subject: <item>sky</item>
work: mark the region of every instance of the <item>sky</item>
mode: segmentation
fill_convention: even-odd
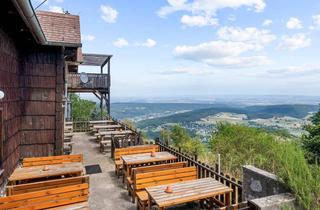
[[[129,97],[133,98],[150,97],[173,97],[188,96],[211,97],[218,95],[300,95],[319,96],[320,86],[320,0],[314,0],[89,0],[48,0],[37,10],[48,10],[58,12],[68,11],[72,14],[80,15],[83,52],[92,53],[112,54],[111,71],[111,77],[112,81],[111,92],[112,97]],[[81,67],[80,71],[99,72],[99,69]],[[39,4],[42,0],[32,0],[34,7]]]

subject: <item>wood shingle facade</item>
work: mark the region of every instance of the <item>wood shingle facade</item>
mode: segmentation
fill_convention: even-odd
[[[16,7],[13,2],[9,0],[1,1],[0,14],[0,90],[4,92],[5,96],[0,102],[0,108],[2,116],[0,146],[0,168],[1,172],[0,181],[0,185],[10,175],[19,162],[20,158],[29,157],[55,155],[62,154],[64,114],[63,99],[65,84],[65,65],[66,49],[63,43],[56,45],[39,43],[31,32],[32,32]],[[78,47],[68,48],[68,52],[77,52]]]

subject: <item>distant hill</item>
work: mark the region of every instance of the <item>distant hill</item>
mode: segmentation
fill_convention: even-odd
[[[111,108],[112,116],[118,119],[134,118],[137,117],[141,116],[154,115],[157,113],[166,113],[171,114],[178,111],[185,110],[191,111],[201,109],[208,108],[212,107],[212,104],[189,103],[112,103],[112,104]]]
[[[208,116],[217,114],[221,112],[226,112],[240,114],[246,114],[249,119],[255,119],[259,118],[266,119],[274,117],[282,117],[286,116],[298,118],[303,118],[308,115],[309,112],[314,112],[318,110],[319,106],[315,105],[276,105],[258,106],[236,107],[232,107],[217,105],[219,106],[210,105],[213,107],[207,108],[194,110],[189,112],[176,114],[168,116],[152,119],[144,120],[137,123],[138,128],[144,128],[148,126],[152,126],[155,127],[163,124],[170,123],[187,123],[197,121],[203,118]]]

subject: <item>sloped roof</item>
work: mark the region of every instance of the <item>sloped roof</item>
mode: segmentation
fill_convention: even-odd
[[[39,21],[42,29],[49,44],[58,45],[69,46],[67,45],[78,47],[82,46],[81,45],[80,20],[79,15],[74,15],[61,13],[57,13],[45,11],[37,11],[36,14]]]
[[[90,54],[86,53],[84,54],[83,55],[83,61],[82,65],[95,66],[100,66],[102,67],[111,59],[112,55],[95,54]]]

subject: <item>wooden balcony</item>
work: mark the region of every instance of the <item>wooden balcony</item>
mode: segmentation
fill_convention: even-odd
[[[71,73],[69,74],[68,75],[68,91],[71,92],[88,92],[92,91],[97,90],[104,92],[108,91],[110,84],[110,79],[108,74],[100,74],[88,73],[87,76],[87,82],[85,82],[81,81],[80,76],[82,74],[75,73]]]

